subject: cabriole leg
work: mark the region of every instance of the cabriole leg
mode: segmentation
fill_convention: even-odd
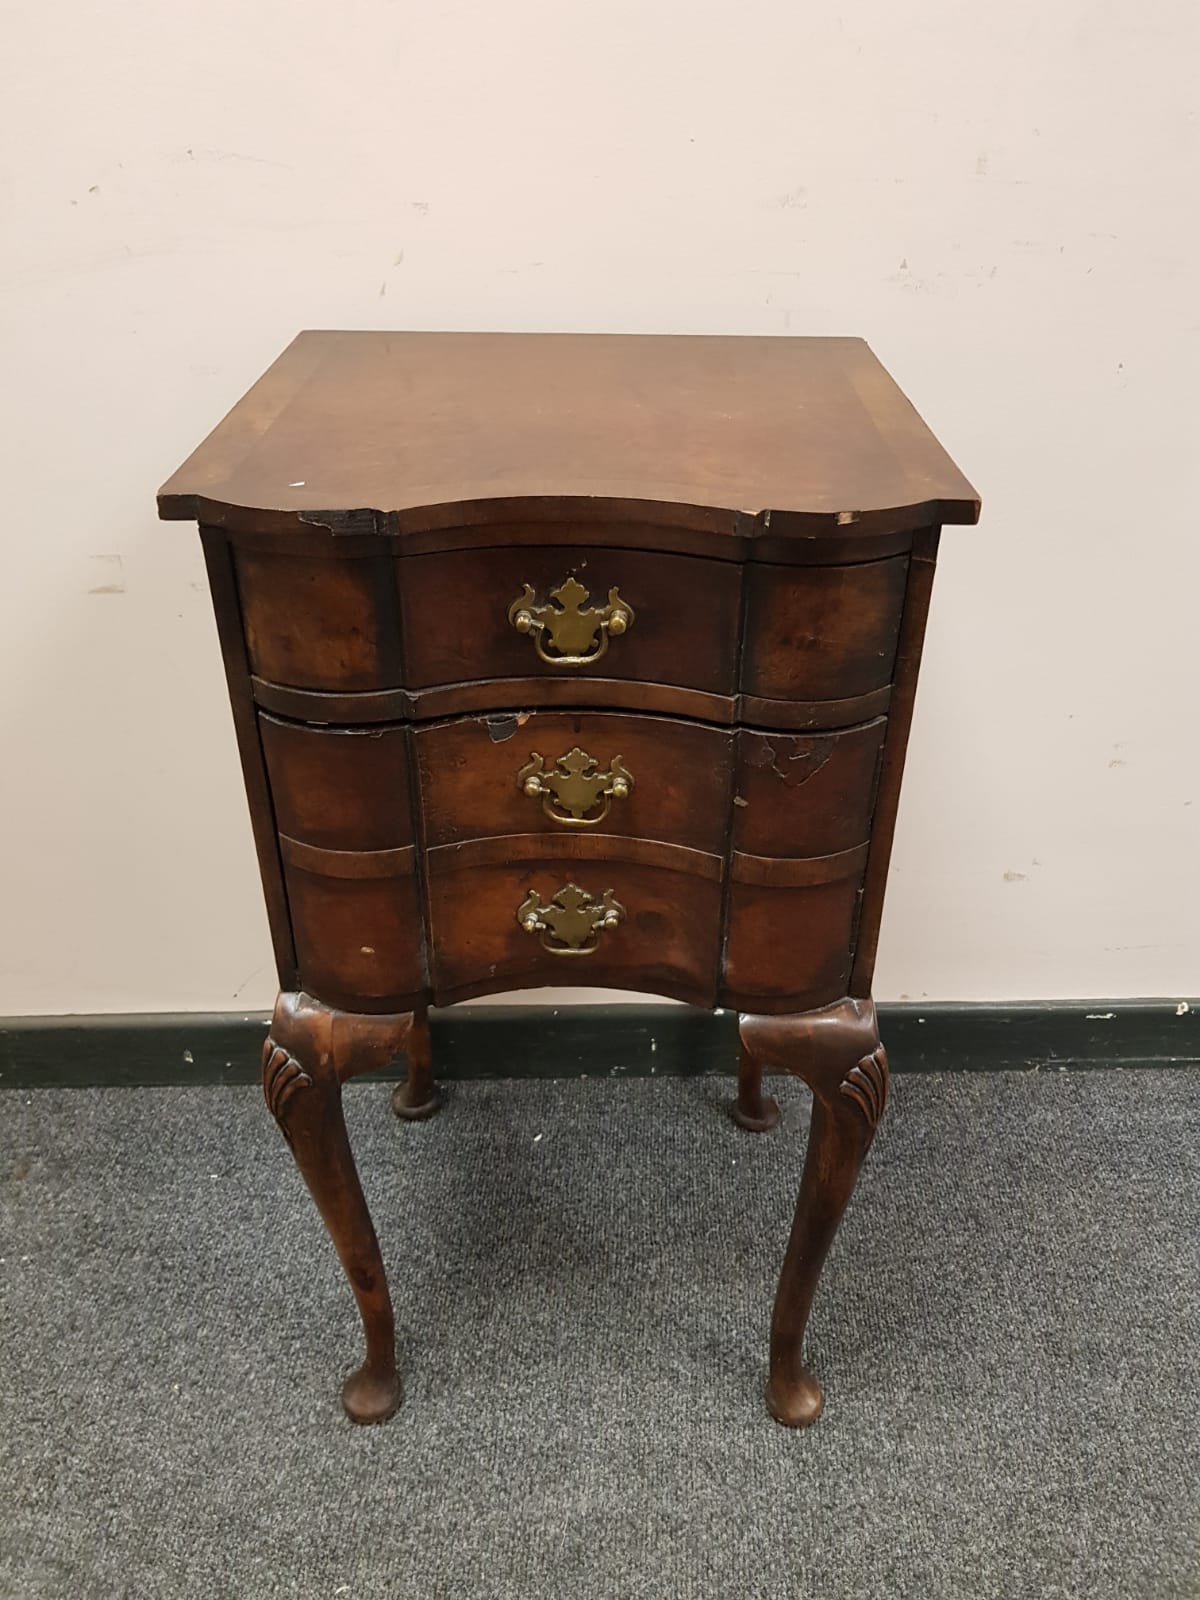
[[[879,1040],[874,1007],[870,1000],[846,999],[837,1004],[798,1016],[743,1016],[739,1021],[743,1049],[758,1062],[801,1076],[813,1093],[813,1108],[807,1153],[792,1230],[779,1282],[772,1321],[767,1404],[772,1415],[784,1425],[801,1426],[815,1422],[823,1407],[823,1392],[803,1361],[803,1340],[822,1267],[888,1099],[887,1059]]]
[[[441,1106],[441,1095],[432,1073],[432,1057],[429,1024],[427,1010],[421,1009],[414,1013],[407,1047],[408,1067],[406,1080],[396,1086],[391,1095],[392,1108],[397,1116],[408,1121],[423,1120],[433,1115]]]
[[[740,1053],[737,1096],[730,1109],[730,1114],[737,1125],[748,1131],[760,1132],[769,1130],[777,1125],[780,1119],[780,1109],[773,1097],[762,1093],[763,1064],[747,1051],[743,1042]]]
[[[341,1086],[349,1077],[384,1065],[403,1048],[413,1020],[409,1014],[381,1016],[353,1015],[332,1010],[302,993],[280,994],[263,1054],[263,1087],[267,1104],[280,1127],[329,1232],[357,1300],[366,1338],[366,1361],[344,1381],[341,1400],[348,1416],[356,1423],[384,1422],[399,1406],[401,1392],[395,1364],[393,1312],[377,1238],[357,1174],[342,1111]]]

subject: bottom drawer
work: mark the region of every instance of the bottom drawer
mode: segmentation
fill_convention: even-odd
[[[850,975],[859,901],[867,854],[867,844],[834,855],[807,859],[770,859],[734,853],[731,863],[722,1003],[740,1010],[779,1011],[820,1005],[844,996]]]
[[[412,848],[359,852],[319,849],[282,836],[280,840],[286,888],[301,987],[325,1003],[350,1009],[383,1011],[407,1009],[424,987],[421,909]]]
[[[716,1002],[723,865],[717,856],[649,841],[584,836],[550,840],[541,835],[516,835],[432,849],[427,856],[429,915],[435,1004],[448,1004],[478,993],[541,985],[579,985],[636,989],[710,1007]]]

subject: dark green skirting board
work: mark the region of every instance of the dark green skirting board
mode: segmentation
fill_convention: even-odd
[[[1050,1070],[1107,1067],[1162,1067],[1200,1064],[1200,1001],[1170,1000],[901,1004],[879,1006],[881,1033],[895,1071]],[[734,1072],[737,1059],[736,1014],[664,1005],[633,1004],[610,1006],[482,1006],[432,1013],[435,1072],[446,1080],[488,1077],[550,1077]],[[0,1087],[152,1085],[254,1081],[268,1018],[262,1014],[145,1014],[8,1018],[0,1022]],[[381,1076],[397,1076],[403,1067],[399,1061]]]

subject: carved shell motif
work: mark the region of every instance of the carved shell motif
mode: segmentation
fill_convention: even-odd
[[[287,1106],[296,1093],[311,1086],[311,1079],[294,1057],[268,1036],[264,1046],[262,1079],[264,1095],[269,1110],[276,1120],[282,1124]]]
[[[872,1130],[875,1130],[886,1108],[889,1088],[889,1073],[885,1050],[880,1046],[874,1053],[861,1059],[847,1074],[839,1086],[841,1094],[851,1099],[858,1107]]]

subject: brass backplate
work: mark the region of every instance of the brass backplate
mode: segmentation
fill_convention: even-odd
[[[592,827],[607,818],[612,800],[627,798],[633,786],[633,778],[618,754],[603,770],[596,758],[575,746],[548,766],[539,752],[531,752],[530,760],[517,773],[517,783],[522,792],[534,798],[541,797],[544,813],[556,822],[569,827]]]
[[[615,898],[612,889],[606,889],[600,897],[594,897],[571,881],[553,894],[549,902],[543,902],[537,891],[531,889],[515,914],[518,923],[527,933],[540,933],[542,946],[554,955],[581,956],[593,953],[603,932],[618,926],[625,916],[625,909]]]
[[[549,602],[538,603],[533,587],[524,583],[521,594],[508,607],[508,620],[517,631],[530,635],[539,658],[549,664],[561,667],[588,665],[600,659],[608,649],[610,637],[624,633],[634,622],[634,609],[620,598],[618,587],[609,589],[607,605],[589,606],[590,592],[571,575],[550,592]]]

